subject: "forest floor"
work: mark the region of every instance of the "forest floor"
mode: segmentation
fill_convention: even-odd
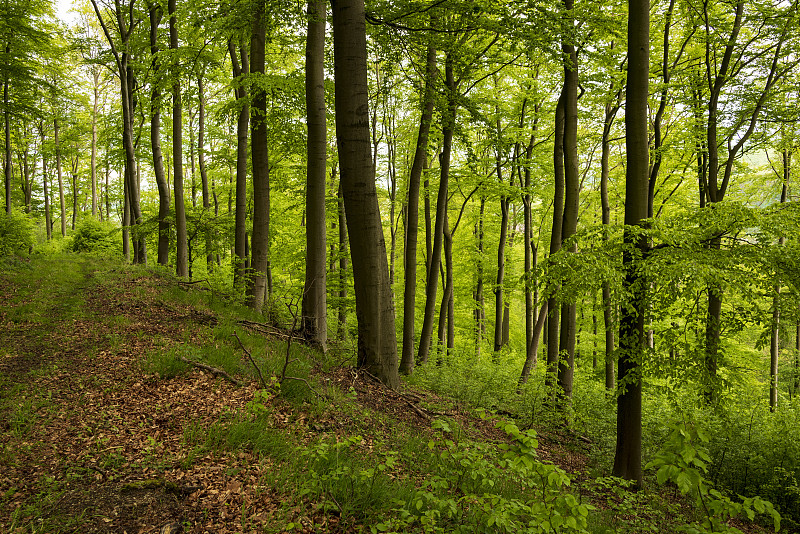
[[[314,444],[348,440],[357,455],[366,456],[400,442],[399,462],[427,454],[434,418],[446,418],[461,429],[462,437],[496,445],[508,439],[490,420],[479,417],[473,407],[405,386],[400,392],[391,391],[345,364],[321,365],[311,350],[292,343],[291,333],[274,329],[262,353],[274,355],[272,363],[249,357],[243,348],[256,355],[256,341],[267,326],[227,319],[206,304],[210,293],[162,274],[95,259],[74,256],[9,260],[0,273],[0,531],[12,533],[79,532],[106,533],[356,532],[375,525],[376,517],[336,500],[333,492],[310,491],[320,481],[311,474],[286,472],[304,465],[297,457],[321,449]],[[587,467],[586,445],[567,431],[539,429],[539,459],[559,465],[579,479]],[[636,524],[664,526],[663,511],[647,507],[622,511],[593,532],[637,531]],[[214,355],[203,360],[215,367],[228,368],[237,385],[225,377],[181,362],[180,357]],[[296,377],[277,384],[287,361]],[[263,370],[267,388],[261,388],[254,364]],[[308,360],[307,373],[294,362],[302,357]],[[386,465],[388,456],[377,455],[376,464]]]

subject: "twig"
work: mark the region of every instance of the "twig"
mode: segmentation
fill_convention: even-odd
[[[309,389],[313,393],[320,398],[327,398],[327,397],[317,392],[307,380],[299,377],[285,376],[284,375],[283,380],[293,380],[303,382]]]
[[[210,372],[215,376],[221,376],[223,377],[235,385],[240,386],[243,384],[224,371],[220,369],[207,365],[185,357],[180,355],[179,359],[182,361],[191,365]]]
[[[108,479],[108,478],[107,474],[103,471],[97,467],[86,464],[78,464],[78,466],[87,470],[92,470],[98,473],[102,476],[104,482]]]
[[[267,389],[267,385],[265,381],[262,373],[260,369],[254,360],[249,350],[246,348],[234,329],[233,334],[239,343],[239,344],[246,355],[256,370],[258,374],[263,389]]]
[[[422,411],[423,410],[408,400],[402,397],[398,397],[402,400],[409,406],[418,414],[425,419],[429,421],[431,420],[431,416],[430,416]]]

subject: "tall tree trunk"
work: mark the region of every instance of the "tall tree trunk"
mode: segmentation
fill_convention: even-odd
[[[5,79],[3,87],[4,115],[5,151],[5,163],[4,167],[5,187],[5,207],[6,213],[11,213],[11,183],[12,161],[10,126],[9,86],[9,80]],[[10,45],[6,44],[6,56],[10,51]]]
[[[338,294],[338,312],[337,317],[338,327],[337,338],[343,342],[347,337],[347,287],[348,241],[345,208],[342,194],[341,181],[337,190],[338,242],[338,255],[339,259],[338,272],[339,277],[338,281],[339,285]]]
[[[175,203],[175,210],[177,242],[176,247],[176,273],[178,277],[184,278],[188,277],[188,241],[184,199],[182,141],[182,103],[180,71],[177,59],[173,59],[172,71],[173,83],[172,89],[173,103],[172,117],[173,127],[172,137],[173,143],[173,180]],[[170,49],[175,55],[178,48],[178,33],[176,12],[177,8],[177,0],[168,0],[168,8],[170,17],[169,22],[169,31]]]
[[[388,273],[386,249],[381,222],[370,147],[365,9],[363,0],[331,0],[333,16],[336,126],[342,186],[352,258],[358,327],[358,366],[365,368],[390,388],[397,389],[399,381],[394,307]]]
[[[160,119],[161,95],[159,86],[160,78],[159,72],[160,66],[158,55],[158,29],[163,13],[161,7],[154,5],[149,5],[150,27],[150,44],[152,60],[151,65],[154,79],[151,90],[151,144],[154,172],[159,198],[158,223],[157,263],[165,266],[169,263],[170,233],[170,189],[164,170],[160,131],[161,123]]]
[[[480,201],[479,216],[475,231],[477,239],[476,279],[476,285],[474,293],[475,341],[475,356],[477,360],[480,357],[485,329],[483,278],[484,274],[483,259],[484,245],[484,218],[486,198],[482,193]]]
[[[54,120],[54,139],[56,150],[56,164],[59,192],[59,193],[61,228],[61,234],[63,238],[66,234],[66,214],[63,184],[63,180],[61,160],[61,149],[59,137],[59,122],[56,117]]]
[[[423,104],[414,158],[409,177],[406,231],[406,239],[404,251],[405,278],[404,283],[403,347],[399,371],[405,374],[412,374],[414,367],[414,358],[417,262],[417,248],[420,182],[427,156],[428,140],[434,105],[434,86],[436,71],[436,49],[429,44],[426,55],[426,73],[423,97]]]
[[[610,205],[608,191],[608,184],[610,173],[610,167],[609,162],[611,149],[610,142],[612,125],[620,106],[621,90],[617,92],[617,101],[616,105],[609,103],[605,104],[605,116],[601,144],[601,178],[600,182],[601,196],[601,216],[603,227],[603,241],[607,243],[609,239],[610,215]],[[609,281],[605,280],[602,283],[602,304],[603,310],[605,350],[604,365],[605,386],[607,390],[613,390],[615,386],[615,366],[616,360],[614,356],[615,344],[615,334],[614,307],[611,297],[611,287]]]
[[[91,159],[91,181],[92,203],[92,216],[96,218],[98,214],[97,175],[96,169],[97,169],[96,159],[97,153],[97,122],[99,99],[99,81],[100,71],[94,68],[93,73],[93,101],[92,124]]]
[[[205,160],[205,101],[203,80],[203,76],[201,73],[197,78],[199,108],[198,113],[198,136],[197,141],[198,163],[201,180],[202,198],[204,213],[210,216],[210,200],[208,178]],[[208,273],[213,272],[214,267],[211,228],[207,227],[204,232],[205,236],[206,263]]]
[[[556,253],[561,249],[561,242],[564,207],[564,162],[563,151],[564,147],[565,105],[566,98],[564,92],[562,91],[555,110],[554,157],[554,182],[553,219],[549,251],[550,256]],[[558,288],[551,288],[551,294],[547,302],[548,311],[547,328],[547,366],[545,378],[545,383],[548,389],[555,387],[557,378],[559,359],[559,326],[560,306],[555,295]]]
[[[447,98],[447,107],[442,116],[443,146],[440,158],[440,180],[437,197],[436,210],[436,218],[433,239],[433,246],[430,257],[426,286],[426,301],[418,357],[418,363],[427,364],[434,325],[435,308],[443,243],[444,224],[448,201],[449,168],[456,108],[455,95],[455,84],[453,70],[453,58],[448,51],[445,62],[445,71]]]
[[[248,288],[248,302],[250,307],[260,313],[267,293],[267,275],[269,268],[269,244],[270,198],[267,108],[267,94],[263,87],[255,83],[251,92],[252,103],[251,110],[251,156],[253,188],[253,230],[251,242],[252,258],[250,278]],[[266,36],[265,4],[263,0],[257,0],[255,7],[250,45],[251,72],[261,76],[265,76]]]
[[[235,193],[234,263],[234,287],[240,290],[244,289],[245,279],[245,269],[246,253],[245,255],[247,194],[247,158],[249,114],[248,96],[244,83],[244,79],[249,73],[249,65],[246,49],[242,46],[238,47],[241,58],[241,65],[237,53],[237,49],[233,41],[229,41],[228,48],[232,63],[233,80],[236,85],[235,94],[240,107],[237,123],[237,147]]]
[[[565,187],[563,220],[562,227],[562,243],[574,235],[577,229],[579,203],[580,181],[578,164],[577,143],[578,57],[574,44],[568,40],[574,38],[570,35],[564,35],[562,43],[562,51],[567,60],[564,67],[564,125],[563,148]],[[576,306],[574,301],[562,305],[559,344],[560,357],[558,368],[558,394],[570,399],[572,395],[574,370],[576,322]],[[574,4],[574,0],[563,0],[565,10],[572,11]],[[575,244],[568,250],[573,253],[578,252]],[[571,15],[567,20],[572,25]]]
[[[771,330],[770,355],[770,390],[769,401],[770,411],[774,412],[777,406],[778,398],[778,375],[780,344],[779,330],[781,300],[780,295],[781,288],[780,283],[775,285],[775,295],[773,299],[773,308]],[[789,180],[791,173],[791,151],[787,149],[783,149],[781,153],[782,157],[782,187],[780,201],[782,205],[787,202]],[[785,236],[779,237],[779,247],[783,247],[785,243]]]
[[[324,55],[326,12],[325,0],[308,0],[308,30],[306,46],[306,106],[308,123],[306,206],[307,221],[306,230],[306,267],[303,300],[303,330],[306,337],[324,351],[327,346],[327,291],[326,268],[326,216],[325,205],[327,146],[326,113],[324,83]]]
[[[636,247],[641,255],[647,252],[647,241],[627,230],[623,238],[630,248],[626,248],[623,257],[624,278],[623,286],[630,299],[622,308],[620,327],[619,379],[625,386],[617,396],[617,436],[615,456],[612,475],[634,481],[638,488],[642,482],[641,457],[641,431],[642,397],[641,362],[644,350],[644,302],[645,282],[638,272],[636,254],[630,249]],[[629,0],[628,37],[628,72],[626,92],[626,150],[627,156],[626,177],[625,226],[639,225],[647,217],[649,168],[648,125],[649,58],[649,0]]]
[[[74,159],[70,159],[71,165],[73,206],[71,224],[71,230],[74,230],[76,225],[76,218],[78,210],[78,179],[79,157],[79,153],[75,145],[75,154]]]
[[[502,195],[500,199],[501,220],[497,256],[497,269],[494,292],[495,296],[495,323],[493,355],[493,361],[498,362],[498,353],[503,346],[503,324],[504,294],[503,287],[505,271],[505,250],[506,246],[510,204],[508,196]],[[496,125],[497,144],[496,148],[495,161],[498,184],[503,185],[502,167],[501,138],[502,133],[498,108],[496,110],[498,115]]]
[[[44,121],[40,121],[39,129],[40,129],[41,144],[43,152],[42,161],[43,196],[44,196],[45,221],[47,241],[52,240],[51,204],[50,206],[50,195],[48,187],[47,166],[47,160],[44,156],[45,132],[44,125]]]

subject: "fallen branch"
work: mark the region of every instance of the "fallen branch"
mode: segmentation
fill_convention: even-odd
[[[179,359],[184,362],[188,364],[210,372],[215,376],[221,376],[237,386],[241,386],[243,384],[241,382],[234,378],[224,371],[206,364],[201,363],[183,356],[180,356]]]
[[[249,350],[246,348],[234,329],[233,334],[239,343],[240,346],[256,370],[258,374],[263,389],[267,389],[267,385],[265,381],[262,373],[260,369],[254,360]]]

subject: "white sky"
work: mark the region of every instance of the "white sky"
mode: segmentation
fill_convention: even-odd
[[[56,8],[56,14],[59,19],[67,24],[72,24],[76,21],[76,17],[75,13],[70,13],[72,6],[72,0],[53,0]]]

